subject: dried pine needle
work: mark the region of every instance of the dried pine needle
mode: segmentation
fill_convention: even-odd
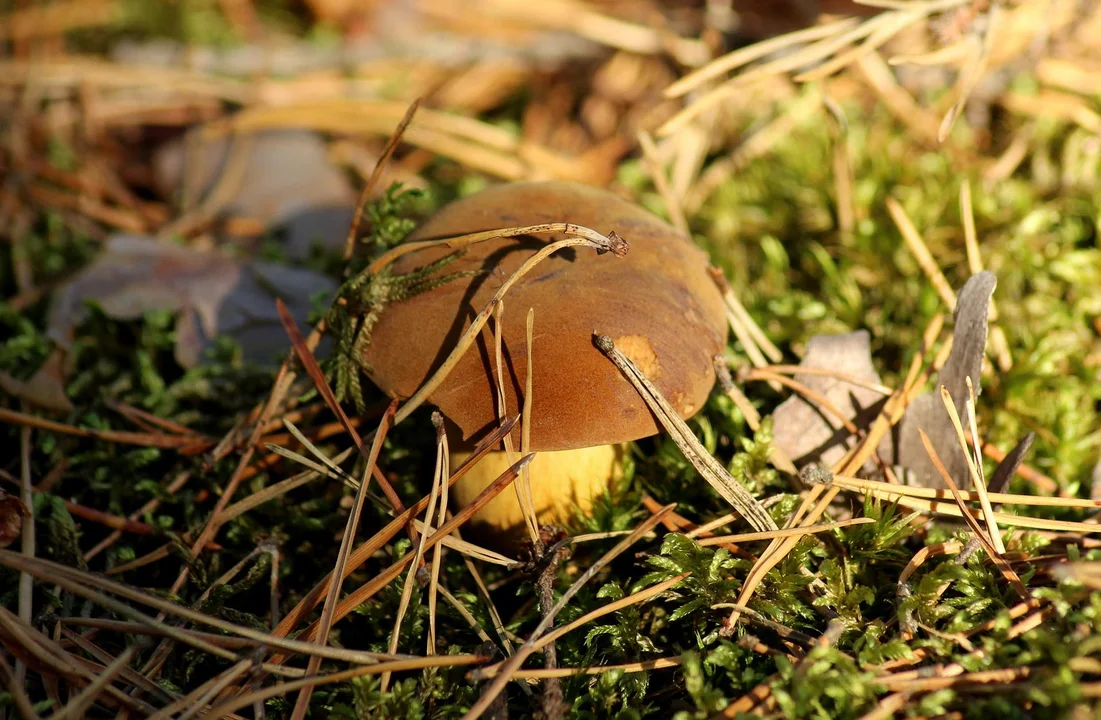
[[[777,530],[776,524],[760,504],[700,443],[673,407],[628,357],[618,350],[610,337],[596,334],[594,338],[598,348],[615,364],[634,387],[686,457],[715,490],[759,531]]]

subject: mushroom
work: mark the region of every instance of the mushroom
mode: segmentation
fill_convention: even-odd
[[[421,241],[504,228],[566,221],[604,232],[614,230],[631,244],[625,257],[600,256],[587,250],[557,252],[539,264],[506,294],[502,325],[503,380],[507,412],[514,415],[523,407],[528,362],[526,316],[533,307],[531,450],[539,452],[529,467],[533,500],[540,524],[563,522],[579,507],[584,512],[619,476],[625,443],[655,434],[661,429],[639,394],[592,342],[594,330],[609,336],[640,368],[685,419],[704,405],[714,382],[713,358],[725,347],[727,325],[722,296],[708,273],[708,257],[692,241],[647,211],[607,191],[565,182],[526,182],[497,186],[446,206],[414,232],[408,241]],[[391,397],[410,397],[446,358],[475,315],[521,263],[555,238],[544,235],[490,240],[470,246],[444,271],[479,270],[387,307],[380,316],[364,356],[373,382]],[[500,421],[494,337],[488,325],[429,400],[462,435],[456,451],[459,457]],[[451,498],[460,508],[470,502],[511,463],[503,450],[491,453],[452,487]],[[515,492],[501,493],[475,515],[474,522],[492,534],[509,534],[522,526],[523,514]],[[405,254],[394,263],[392,272],[404,274],[441,258],[452,251],[441,245]]]

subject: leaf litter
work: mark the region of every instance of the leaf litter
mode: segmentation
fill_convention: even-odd
[[[40,577],[31,595],[3,596],[0,698],[26,714],[118,708],[291,716],[290,696],[305,690],[311,712],[353,718],[532,713],[529,684],[560,678],[570,712],[592,717],[726,717],[753,710],[791,717],[1024,712],[1053,716],[1071,704],[1095,703],[1095,541],[1081,494],[1096,463],[1095,305],[1086,290],[1097,277],[1091,148],[1095,95],[1079,66],[1095,62],[1090,28],[1097,12],[1073,3],[922,2],[881,8],[824,2],[842,12],[861,11],[747,49],[723,48],[734,18],[681,9],[667,25],[664,4],[636,12],[590,3],[551,3],[542,15],[514,2],[494,3],[475,41],[446,4],[428,3],[439,53],[423,54],[415,67],[398,51],[394,60],[373,45],[352,76],[347,45],[293,43],[287,61],[306,61],[310,71],[264,74],[264,52],[205,52],[231,35],[254,40],[270,23],[267,2],[226,3],[188,27],[192,68],[179,68],[180,53],[141,67],[46,55],[29,73],[27,43],[60,38],[58,28],[101,26],[110,13],[38,15],[44,8],[20,8],[11,61],[1,60],[0,101],[13,119],[0,161],[19,170],[0,192],[0,217],[15,219],[10,267],[0,264],[0,279],[15,300],[1,312],[3,393],[53,406],[66,423],[40,418],[34,406],[2,409],[5,433],[28,451],[26,467],[0,476],[14,486],[35,482],[37,557],[4,551],[4,579]],[[208,364],[186,366],[177,345],[207,339],[212,308],[256,263],[244,258],[211,269],[211,283],[180,258],[175,279],[193,277],[192,286],[106,273],[89,292],[105,313],[87,313],[79,292],[72,299],[71,367],[51,347],[44,303],[116,231],[177,234],[182,248],[217,258],[208,248],[233,232],[252,236],[269,222],[230,204],[242,168],[224,156],[220,178],[197,183],[201,192],[176,209],[154,186],[142,150],[147,135],[215,120],[208,127],[227,154],[306,127],[312,164],[323,143],[380,198],[371,158],[391,152],[396,177],[417,178],[438,195],[428,205],[469,192],[490,178],[579,177],[604,182],[679,220],[730,276],[739,337],[724,359],[737,369],[697,417],[678,431],[721,487],[754,495],[783,531],[750,529],[667,437],[635,444],[624,495],[610,496],[567,532],[573,553],[547,580],[563,600],[542,609],[526,569],[484,562],[454,536],[469,515],[419,517],[437,444],[421,415],[409,412],[375,454],[398,503],[360,486],[362,534],[340,572],[341,583],[321,582],[347,532],[356,468],[283,484],[305,456],[352,449],[383,412],[379,398],[363,387],[363,413],[326,424],[321,414],[334,410],[316,366],[299,381],[299,359],[308,364],[322,334],[315,328],[273,388],[231,373],[215,345]],[[977,187],[962,221],[970,273],[989,266],[999,281],[997,321],[978,291],[973,308],[954,218],[940,224],[962,175]],[[895,442],[899,465],[943,459],[951,491],[892,483],[887,442],[906,438],[909,426],[931,437],[928,450]],[[407,224],[378,201],[346,274],[379,259]],[[281,329],[272,297],[295,284],[276,273],[249,276],[243,327],[256,317]],[[335,3],[305,3],[348,36],[370,39],[385,26],[368,12],[343,14]],[[835,177],[840,136],[810,122],[824,98],[848,114],[844,136],[853,188]],[[98,539],[92,565],[169,597],[106,584],[71,560]],[[425,107],[403,142],[382,146],[410,98],[425,94]],[[213,618],[221,632],[279,650],[253,656],[246,646],[190,629]],[[424,579],[414,560],[437,565],[443,604],[414,587]],[[68,631],[75,597],[100,625],[87,636]],[[558,667],[532,668],[522,658],[553,639]],[[521,650],[497,660],[482,644],[492,623],[504,645]],[[329,605],[334,632],[318,643],[316,606]],[[999,372],[981,373],[988,320]],[[125,15],[139,41],[161,20]],[[43,367],[55,393],[26,388],[34,368]],[[779,348],[803,356],[800,367],[769,365]],[[943,340],[937,312],[957,313],[951,342]],[[132,610],[186,613],[180,626]],[[733,7],[764,28],[770,9]],[[172,633],[155,652],[132,639]],[[510,491],[522,464],[487,491]],[[170,448],[215,447],[210,456],[175,453]],[[619,161],[643,142],[646,173],[639,160]],[[986,124],[983,108],[996,105],[1000,125]],[[823,360],[821,349],[836,343],[849,349]],[[116,430],[117,416],[149,432]],[[62,615],[62,634],[43,620]]]

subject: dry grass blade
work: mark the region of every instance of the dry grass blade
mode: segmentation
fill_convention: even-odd
[[[470,518],[514,481],[522,469],[533,459],[534,455],[527,455],[522,457],[489,485],[467,506],[430,536],[426,539],[426,549],[434,547]],[[400,575],[413,560],[413,553],[408,553],[367,582],[348,595],[337,605],[333,618],[334,622],[342,619]],[[318,623],[312,623],[298,637],[309,639],[315,637],[318,629]],[[275,658],[282,660],[285,656],[280,655]],[[302,643],[315,648],[311,643]],[[362,555],[357,548],[357,555]]]
[[[628,250],[628,244],[613,231],[606,237],[569,224],[556,224],[562,233],[571,237],[548,244],[525,261],[501,286],[474,319],[445,361],[437,370],[398,411],[394,423],[399,423],[406,418],[426,400],[439,386],[473,343],[498,304],[513,285],[544,259],[562,249],[578,246],[591,247],[599,253],[610,252],[616,256],[624,256]],[[550,224],[531,228],[520,234],[552,231]],[[597,235],[597,239],[593,238],[590,233]],[[492,235],[499,238],[503,235]]]
[[[387,164],[400,143],[401,139],[416,113],[421,102],[419,98],[411,103],[384,147],[360,195],[345,242],[343,258],[344,262],[348,263],[352,256],[364,213],[369,202]]]
[[[364,441],[351,423],[332,390],[310,348],[302,337],[293,317],[281,299],[277,299],[276,304],[280,319],[293,347],[295,353],[329,409],[334,413],[343,427],[367,461],[367,470],[363,478],[364,492],[372,476],[376,478],[384,495],[396,512],[401,512],[406,508],[389,482],[381,472],[376,472],[376,463],[371,459]],[[407,529],[413,543],[417,540],[417,533],[409,525]],[[396,400],[381,423],[385,425],[386,419],[396,408]],[[377,439],[372,446],[373,451],[377,443]]]
[[[524,679],[537,680],[542,680],[554,678],[564,678],[585,675],[600,675],[610,672],[634,673],[679,667],[683,664],[683,657],[670,657],[638,662],[604,666],[519,670],[512,674],[512,678],[518,680]],[[501,671],[497,670],[488,677],[497,677]]]
[[[881,497],[911,497],[951,501],[952,497],[947,489],[900,485],[836,474],[831,476],[831,482],[851,490],[862,492],[870,492]],[[1018,505],[1069,508],[1076,508],[1096,510],[1101,508],[1101,501],[1081,498],[1063,498],[988,492],[988,496],[992,503]],[[979,501],[978,492],[973,490],[966,491],[960,490],[961,497],[969,501]]]
[[[188,707],[187,711],[178,716],[176,720],[188,720],[206,711],[214,700],[231,684],[253,667],[255,663],[250,659],[244,659],[216,676],[199,688],[204,691],[197,695],[197,699]]]
[[[526,319],[525,333],[526,347],[526,367],[524,400],[521,415],[521,453],[525,455],[531,453],[531,420],[534,403],[533,380],[534,329],[534,307],[529,307]],[[530,468],[526,466],[521,473],[518,486],[522,488],[525,499],[525,517],[530,516],[530,523],[534,531],[531,535],[534,547],[539,548],[541,543],[536,512],[534,506]],[[503,376],[499,375],[499,381],[501,389],[500,401],[503,408],[505,402],[503,387]],[[498,363],[499,373],[503,364],[498,352]]]
[[[893,197],[886,197],[885,204],[890,214],[906,244],[938,294],[950,310],[954,311],[956,306],[956,295],[939,267],[921,236],[901,205]]]
[[[238,659],[236,655],[192,633],[175,626],[157,621],[129,605],[97,592],[93,587],[176,616],[251,640],[262,645],[269,645],[293,654],[315,654],[328,659],[371,664],[392,657],[383,654],[323,647],[313,643],[284,639],[248,627],[240,626],[168,601],[115,582],[56,563],[39,559],[31,560],[6,550],[0,550],[0,565],[28,572],[41,580],[56,584],[113,612],[155,629],[158,633],[216,656],[233,661]],[[292,669],[292,675],[301,672]]]
[[[359,523],[370,477],[376,465],[379,454],[397,408],[396,399],[387,410],[377,430],[368,455],[362,479],[350,512],[333,571],[333,577],[343,577]],[[325,645],[333,620],[333,616],[340,588],[340,583],[335,582],[330,584],[323,606],[321,617],[318,624],[317,643],[321,646]],[[292,720],[302,720],[307,711],[313,686],[305,686],[299,696],[292,714]],[[322,659],[316,655],[310,658],[307,667],[307,675],[317,674]],[[428,502],[430,511],[434,497]],[[327,386],[322,377],[321,384]],[[421,542],[423,547],[423,536]]]
[[[969,269],[972,275],[983,272],[984,268],[979,247],[973,207],[970,181],[966,179],[961,184],[959,204]],[[997,324],[998,315],[995,301],[992,298],[989,306],[988,319],[990,323],[990,348],[1000,370],[1007,372],[1011,369],[1013,364],[1007,338],[1001,325]]]
[[[537,225],[491,230],[447,238],[402,243],[375,259],[364,272],[375,274],[385,268],[404,255],[424,249],[443,246],[456,251],[477,243],[500,238],[520,237],[532,234],[559,233],[578,239],[589,241],[589,246],[594,248],[599,252],[611,252],[617,255],[626,254],[628,246],[626,242],[613,232],[605,236],[592,229],[570,223],[543,223]]]
[[[831,23],[814,26],[749,45],[722,56],[704,66],[681,78],[664,90],[664,96],[671,99],[685,95],[699,88],[709,81],[773,53],[804,42],[819,40],[852,28],[859,22],[856,18],[847,18]]]
[[[325,471],[324,467],[311,462],[308,458],[280,449],[271,448],[280,454],[286,453],[285,457],[313,466],[310,470],[298,474],[290,478],[266,487],[244,499],[227,507],[223,515],[226,520],[231,520],[259,506],[312,481],[322,476],[334,477],[335,475]],[[341,462],[352,454],[355,448],[349,448],[330,460],[334,462]]]
[[[880,15],[825,37],[812,44],[795,50],[747,71],[704,93],[692,103],[681,110],[660,127],[657,134],[663,137],[673,134],[690,124],[704,113],[730,98],[747,85],[793,71],[825,59],[841,48],[860,40],[872,33],[881,25],[886,24],[888,19],[886,15]]]
[[[613,612],[639,604],[657,596],[676,585],[690,575],[688,571],[684,574],[676,576],[647,588],[588,612],[576,620],[564,625],[545,635],[534,645],[535,651],[541,650],[567,633],[606,615]],[[474,673],[477,677],[493,677],[487,673],[490,668],[481,668]],[[494,672],[500,667],[500,663],[491,667]]]
[[[987,525],[989,533],[988,537],[997,553],[1002,554],[1006,552],[986,490],[985,481],[980,471],[976,467],[976,460],[969,451],[966,436],[956,409],[954,401],[948,389],[942,385],[940,391],[942,399],[957,434],[957,438],[967,460],[968,469],[983,511],[984,519]],[[969,399],[968,404],[969,411],[973,408]],[[972,411],[969,419],[975,420]],[[976,446],[979,446],[976,430]],[[957,487],[953,495],[959,492]],[[967,383],[970,387],[970,376]]]
[[[340,579],[341,583],[351,571],[358,567],[387,543],[408,523],[427,508],[429,497],[425,496],[410,508],[396,517],[382,529],[353,552],[345,569],[345,573]],[[274,632],[276,636],[285,637],[291,633],[297,625],[325,596],[334,575],[330,572],[285,616]],[[491,433],[475,449],[474,453],[456,471],[448,480],[450,485],[460,478],[509,433],[515,425],[517,418],[512,418]]]
[[[992,3],[989,8],[987,19],[981,32],[982,38],[969,37],[962,43],[971,46],[966,48],[964,64],[957,81],[958,97],[946,114],[938,130],[938,142],[944,142],[981,78],[990,56],[994,39],[997,33],[997,25],[1001,16],[999,3]]]
[[[749,346],[756,346],[757,354],[763,353],[773,363],[779,363],[783,357],[782,352],[775,346],[741,303],[737,297],[721,269],[716,267],[710,267],[709,272],[721,291],[727,307],[728,317],[732,327],[752,359],[754,354]],[[741,331],[752,339],[746,342],[739,333],[739,326],[745,330]],[[757,367],[763,367],[767,364],[762,361]]]
[[[862,517],[822,524],[781,529],[770,531],[709,537],[696,541],[702,546],[721,545],[731,543],[748,542],[781,538],[797,537],[801,538],[806,535],[825,532],[852,526],[876,522],[873,518]]]
[[[187,436],[92,429],[77,427],[0,407],[0,422],[23,426],[66,435],[101,440],[105,442],[169,449],[193,449],[197,443],[196,437]],[[204,440],[200,446],[209,442]]]
[[[464,557],[464,564],[474,580],[477,591],[484,602],[488,614],[506,656],[513,654],[513,646],[508,633],[490,592],[481,574],[469,557]],[[456,530],[456,535],[460,534]]]
[[[952,491],[963,517],[970,528],[983,545],[991,559],[1022,598],[1027,601],[1031,596],[1019,577],[984,534],[982,529],[972,515],[966,511],[966,506],[958,487],[945,468],[924,431],[919,429],[920,434],[923,444],[933,463],[948,488]]]
[[[479,561],[502,566],[507,569],[514,569],[523,565],[523,563],[512,558],[453,536],[447,536],[439,543],[443,546],[456,551],[468,557]],[[435,525],[429,525],[419,520],[412,520],[420,533],[432,534],[435,527],[441,526],[446,520],[446,514],[447,506],[442,497],[439,506],[442,515]]]
[[[823,94],[823,105],[832,121],[830,127],[832,166],[838,221],[838,227],[843,237],[852,235],[856,228],[857,214],[857,204],[854,194],[855,179],[850,149],[849,126],[843,108],[829,96]]]
[[[674,226],[685,235],[689,235],[689,228],[681,205],[670,184],[656,146],[650,134],[644,130],[640,130],[637,135],[638,141],[655,186],[662,198],[668,215]]]
[[[579,577],[544,616],[527,641],[501,667],[498,675],[464,716],[464,720],[476,720],[485,712],[501,692],[513,675],[535,650],[535,645],[549,628],[560,611],[584,585],[604,567],[630,547],[659,523],[666,514],[674,509],[675,505],[667,505],[639,525],[631,534],[602,556]]]
[[[55,674],[75,684],[95,683],[97,675],[93,669],[65,651],[57,644],[34,628],[24,624],[13,613],[0,607],[0,635],[3,639],[5,649],[17,654],[18,657],[30,658],[43,665]],[[108,684],[101,689],[111,696],[112,700],[132,711],[147,714],[152,713],[155,709],[146,703],[125,693],[112,685]],[[52,698],[59,704],[56,694]]]
[[[787,375],[814,375],[834,378],[856,386],[868,389],[886,396],[893,394],[893,389],[860,376],[827,368],[796,365],[770,365],[760,370],[769,373]],[[760,371],[755,369],[739,372],[739,379],[743,381],[761,380],[766,379],[760,375]]]
[[[480,625],[477,620],[461,601],[449,592],[446,587],[441,584],[437,587],[438,592],[445,600],[449,604],[463,617],[478,636],[482,642],[492,644],[493,642],[491,638]]]
[[[119,676],[122,680],[131,684],[154,697],[170,702],[179,698],[180,694],[165,689],[151,682],[138,673],[127,667],[120,667]],[[111,664],[115,659],[115,654],[101,648],[85,636],[81,635],[66,628],[61,628],[61,636],[67,642],[71,643],[96,659],[105,667]],[[139,635],[144,634],[147,630],[136,625]]]
[[[450,452],[442,415],[434,413],[432,418],[437,434],[437,441],[439,448],[439,463],[441,467],[440,475],[442,482],[440,505],[436,526],[440,527],[446,522],[448,503],[448,493],[449,485],[447,481],[450,476]],[[437,592],[439,588],[439,576],[442,559],[442,548],[437,547],[433,554],[428,601],[430,625],[426,651],[428,655],[436,655],[436,616]],[[459,539],[448,536],[442,544],[451,546],[449,542],[461,543]],[[485,558],[488,551],[479,552],[479,558]],[[426,519],[431,520],[431,513],[427,512]],[[426,526],[425,532],[431,533],[432,529]]]
[[[421,566],[425,550],[426,537],[422,534],[416,546],[413,561],[406,576],[392,630],[388,651],[392,654],[396,652],[400,641],[401,628],[416,583],[416,573]],[[425,516],[430,523],[436,511],[436,504],[439,498],[441,485],[446,486],[446,480],[448,476],[446,446],[442,440],[437,441],[436,465]],[[390,674],[385,672],[381,677],[380,686],[382,692],[386,692],[389,686]],[[442,429],[442,419],[435,413],[433,418],[438,428]],[[438,546],[435,553],[439,554]],[[430,621],[433,627],[435,623]]]
[[[505,305],[503,300],[497,304],[493,332],[495,380],[498,418],[505,418],[508,414],[504,377],[503,340],[503,317]],[[536,549],[540,547],[538,523],[530,489],[530,472],[526,467],[513,489],[522,513],[529,540]],[[505,437],[503,443],[507,460],[510,464],[516,460],[515,446],[511,435]],[[525,405],[530,405],[530,395],[525,397]],[[522,422],[522,430],[528,425],[525,418]]]
[[[655,416],[670,435],[684,455],[716,491],[755,528],[760,531],[777,530],[776,524],[760,504],[714,457],[709,454],[677,412],[629,358],[617,349],[612,338],[597,333],[594,337],[598,348],[614,363],[637,390]]]
[[[40,716],[36,713],[33,705],[26,694],[24,682],[16,682],[16,676],[13,668],[8,664],[4,655],[0,653],[0,681],[10,694],[14,706],[24,720],[39,720]]]
[[[742,391],[735,385],[731,376],[724,356],[718,355],[714,360],[716,375],[722,390],[735,404],[746,419],[747,423],[754,432],[758,431],[761,425],[761,418],[759,413]],[[798,470],[784,450],[774,444],[770,458],[775,467],[794,476],[798,474]]]
[[[877,50],[906,28],[914,24],[922,16],[918,13],[902,11],[893,16],[889,21],[878,27],[859,45],[835,56],[812,70],[797,74],[794,78],[796,82],[811,82],[823,79],[849,65],[864,56]]]
[[[999,525],[1061,533],[1096,534],[1101,532],[1101,523],[1067,521],[1018,515],[994,511],[994,515]],[[893,502],[908,509],[958,518],[964,518],[965,514],[953,499],[939,499],[929,500],[898,493],[888,489],[872,491],[876,497]],[[985,519],[981,510],[967,510],[965,515],[979,521]]]
[[[414,657],[388,661],[374,665],[358,667],[344,671],[323,675],[316,675],[278,684],[233,698],[213,708],[210,713],[210,717],[223,717],[245,707],[293,692],[316,688],[317,686],[343,682],[362,676],[430,668],[450,667],[468,665],[484,662],[485,658],[474,655],[442,655],[427,657]]]
[[[54,715],[50,716],[50,720],[65,720],[69,718],[83,718],[87,709],[107,686],[112,683],[123,668],[127,667],[135,652],[133,646],[128,646],[90,683],[79,693],[72,698],[64,707],[59,709]]]
[[[190,708],[185,714],[208,711],[211,698],[209,691],[216,686],[219,692],[227,685],[253,666],[254,660],[246,658],[231,666],[206,682],[201,684],[190,693],[179,697],[148,718],[148,720],[168,720],[172,718],[184,720],[183,715],[176,715],[186,708]],[[228,678],[225,684],[221,681]]]

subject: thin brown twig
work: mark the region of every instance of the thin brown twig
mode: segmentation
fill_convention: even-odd
[[[21,473],[20,500],[29,511],[24,519],[21,537],[21,552],[29,559],[34,559],[36,552],[36,527],[33,497],[33,487],[31,475],[31,443],[32,431],[29,426],[24,426],[20,433],[20,463]],[[25,624],[30,625],[33,613],[33,578],[29,573],[21,572],[19,576],[18,591],[18,617]],[[17,683],[21,684],[25,682],[26,666],[17,658],[15,668],[15,678]]]
[[[384,147],[360,195],[346,239],[343,254],[343,261],[347,264],[352,256],[366,207],[383,172],[390,159],[400,143],[402,137],[418,110],[421,101],[419,97],[411,103]]]
[[[333,571],[334,577],[342,577],[351,552],[364,503],[369,480],[377,462],[383,442],[392,423],[398,402],[394,400],[384,415],[377,430],[367,457],[365,469],[349,515]],[[327,643],[341,583],[334,582],[330,584],[323,606],[315,641],[322,647]],[[305,686],[298,697],[292,715],[292,720],[302,720],[306,713],[313,687]],[[321,657],[314,655],[308,662],[306,671],[308,675],[315,675],[320,667]],[[327,385],[322,376],[322,385]],[[281,312],[285,312],[285,307],[281,307]]]
[[[558,613],[581,588],[599,571],[657,525],[666,513],[671,512],[676,505],[667,505],[660,511],[645,520],[634,531],[601,557],[580,576],[562,595],[550,612],[545,614],[527,641],[501,667],[498,675],[464,716],[462,720],[476,720],[485,712],[503,690],[513,675],[523,663],[534,651],[534,645],[550,627]]]
[[[985,535],[975,519],[968,511],[958,487],[944,466],[930,440],[923,430],[919,429],[919,434],[926,451],[935,468],[955,498],[961,513],[971,530],[980,541],[992,560],[1016,592],[1025,600],[1030,599],[1030,594],[1018,575],[1005,560]]]
[[[343,582],[347,576],[386,544],[408,523],[428,507],[429,495],[420,500],[398,516],[353,551],[339,581]],[[334,575],[330,572],[312,589],[299,602],[290,612],[286,614],[272,634],[278,637],[287,637],[305,616],[324,599]],[[451,485],[464,475],[514,427],[517,419],[511,418],[487,436],[478,446],[469,458],[451,475],[448,481]]]
[[[531,461],[533,455],[528,455],[521,458],[484,489],[469,505],[465,507],[448,522],[427,538],[426,549],[433,547],[471,517],[515,480],[522,467]],[[333,622],[337,622],[387,585],[403,571],[413,560],[413,552],[407,554],[348,595],[337,606],[333,614]],[[315,622],[303,630],[297,637],[307,640],[314,638],[319,624]],[[281,653],[272,660],[281,660],[288,656]],[[286,620],[275,632],[279,633],[286,623]],[[299,607],[305,607],[308,601],[304,600]],[[353,556],[359,553],[359,548]],[[313,647],[312,643],[305,643]]]
[[[63,707],[58,710],[49,720],[65,720],[69,718],[82,718],[88,707],[106,687],[114,681],[116,675],[128,665],[135,652],[134,646],[127,646],[97,677],[77,694]]]

